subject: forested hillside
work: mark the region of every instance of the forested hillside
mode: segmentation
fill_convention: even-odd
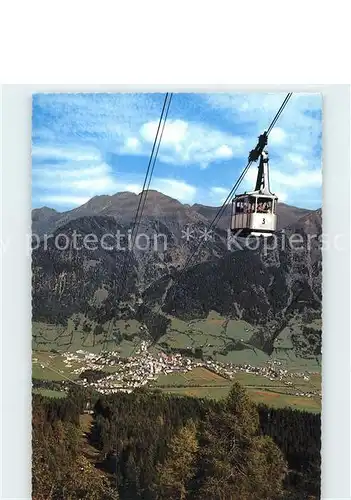
[[[234,384],[228,398],[219,402],[209,400],[167,395],[157,391],[137,390],[130,394],[120,393],[112,396],[88,398],[94,405],[93,423],[89,439],[91,444],[97,451],[97,457],[94,464],[86,455],[81,445],[79,418],[87,401],[87,396],[80,389],[70,393],[67,399],[57,400],[33,396],[33,500],[56,499],[105,499],[160,500],[164,499],[251,500],[298,500],[319,498],[320,486],[320,415],[290,410],[275,410],[253,404],[240,384]]]

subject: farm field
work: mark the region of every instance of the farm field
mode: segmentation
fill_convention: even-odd
[[[211,385],[216,386],[231,385],[231,382],[223,377],[203,367],[197,367],[192,370],[188,372],[184,373],[161,374],[155,383],[158,386],[175,386],[180,385],[184,386],[195,385],[202,386]]]
[[[256,366],[264,366],[268,360],[273,358],[282,363],[282,367],[291,370],[321,371],[321,363],[319,357],[302,358],[296,356],[290,336],[292,331],[298,331],[301,325],[295,324],[281,332],[274,344],[274,353],[270,356],[250,343],[252,335],[256,332],[257,328],[242,320],[229,320],[211,310],[206,319],[185,321],[169,316],[171,322],[166,333],[158,340],[158,345],[164,349],[174,351],[179,349],[189,351],[196,349],[201,349],[204,358],[209,357],[222,363],[242,364],[246,363]],[[320,328],[320,322],[316,321],[309,326],[316,329]]]
[[[280,408],[289,407],[295,409],[314,412],[321,412],[321,406],[320,401],[316,399],[275,392],[274,390],[264,390],[257,388],[247,387],[248,392],[252,400],[256,403],[262,403],[275,408]],[[181,396],[190,396],[202,398],[209,398],[218,400],[227,396],[230,389],[230,385],[226,386],[220,387],[213,386],[211,387],[170,387],[162,390],[169,393]]]
[[[321,412],[321,406],[319,401],[311,398],[307,398],[276,392],[272,390],[264,390],[257,388],[247,388],[249,394],[252,400],[256,403],[262,403],[275,408],[280,408],[289,407],[295,409],[313,412]],[[230,385],[227,386],[219,387],[214,386],[210,387],[177,387],[162,389],[166,392],[181,396],[189,396],[201,398],[209,398],[219,400],[227,396],[230,389]]]
[[[164,390],[168,393],[181,396],[189,396],[201,398],[209,398],[218,400],[223,398],[227,396],[230,389],[230,385],[222,387],[200,387],[202,386],[197,387],[169,388]]]
[[[135,320],[106,322],[102,328],[98,328],[98,324],[92,323],[87,326],[86,319],[82,314],[73,319],[69,319],[66,327],[37,322],[33,322],[32,327],[32,346],[34,350],[43,351],[50,351],[53,349],[59,352],[74,352],[81,349],[94,353],[98,353],[104,350],[119,351],[121,356],[128,356],[130,351],[140,344],[140,323]]]
[[[64,362],[64,359],[61,355],[45,351],[33,351],[32,358],[32,378],[37,379],[57,381],[67,380],[67,378],[72,379],[77,378],[77,375],[73,373],[73,370],[79,366],[79,364],[72,364],[72,367],[67,367]]]
[[[268,361],[274,359],[281,362],[280,368],[293,372],[317,372],[306,379],[295,377],[287,380],[293,381],[293,386],[287,386],[283,381],[275,380],[259,375],[238,371],[233,379],[229,380],[203,367],[198,367],[186,373],[176,372],[161,375],[149,385],[171,393],[219,399],[226,395],[234,381],[238,381],[246,387],[254,401],[261,402],[277,407],[287,406],[315,411],[320,411],[320,398],[313,396],[301,396],[295,393],[321,391],[320,363],[318,359],[307,359],[296,356],[291,341],[291,327],[287,328],[277,337],[271,357],[250,344],[250,340],[256,328],[242,320],[229,320],[214,312],[210,312],[207,318],[187,321],[169,316],[171,322],[166,333],[149,350],[150,354],[156,355],[161,352],[181,352],[183,356],[191,356],[195,349],[201,350],[203,359],[209,357],[222,363],[231,363],[235,365],[249,364],[256,367],[265,366]],[[87,328],[87,319],[81,314],[69,320],[67,328],[39,323],[33,323],[33,358],[37,358],[33,365],[32,378],[56,381],[78,378],[72,372],[82,364],[70,362],[71,366],[67,366],[63,361],[62,352],[82,350],[97,353],[106,350],[116,351],[121,357],[128,357],[134,354],[143,337],[139,322],[135,320],[121,320],[106,324],[98,330],[92,323]],[[116,368],[106,365],[103,370],[112,374]],[[317,322],[312,326],[318,329],[321,325]]]
[[[245,386],[253,401],[257,403],[263,403],[276,408],[289,407],[309,411],[319,412],[321,409],[321,403],[318,397],[297,396],[288,392],[306,392],[312,390],[319,390],[321,382],[319,374],[311,375],[309,382],[302,379],[294,379],[294,388],[284,385],[282,381],[276,380],[271,380],[262,376],[243,372],[237,373],[235,377],[231,380],[226,379],[202,367],[198,367],[191,371],[183,374],[176,374],[162,375],[154,382],[152,386],[157,386],[166,392],[179,395],[218,399],[225,397],[229,392],[231,385],[236,381]]]
[[[308,411],[315,412],[321,412],[321,405],[320,400],[304,397],[298,396],[277,392],[274,390],[262,390],[255,388],[248,387],[247,389],[249,394],[254,402],[258,403],[262,403],[272,407],[277,408],[289,407],[295,409]]]
[[[226,345],[234,340],[245,344],[250,338],[255,329],[244,321],[238,320],[228,320],[221,316],[215,312],[210,312],[207,319],[201,320],[194,320],[187,322],[181,320],[170,316],[171,324],[167,332],[159,341],[160,344],[166,344],[173,348],[185,348],[189,347],[196,348],[202,348],[204,353],[208,355],[212,355],[224,349]]]
[[[64,398],[66,397],[66,393],[61,391],[51,390],[47,389],[43,389],[39,388],[40,389],[33,389],[32,393],[33,392],[35,394],[39,394],[45,397],[52,398]]]
[[[153,351],[178,352],[191,356],[195,349],[200,350],[204,359],[209,357],[222,363],[242,364],[246,363],[255,366],[264,366],[268,360],[273,359],[281,362],[283,368],[300,371],[321,371],[321,360],[313,357],[307,358],[297,357],[291,341],[291,332],[300,329],[299,325],[293,323],[279,334],[274,343],[274,350],[271,356],[250,344],[252,335],[256,332],[256,328],[242,320],[230,320],[223,317],[211,310],[207,318],[187,321],[169,316],[170,324],[166,332],[152,348]],[[84,315],[79,314],[69,319],[66,327],[33,322],[33,349],[43,351],[54,349],[60,352],[72,352],[82,349],[89,352],[98,353],[104,350],[117,351],[121,357],[127,357],[133,354],[140,344],[142,338],[147,338],[141,332],[141,324],[135,320],[121,320],[105,323],[102,327],[88,320]],[[321,328],[320,321],[316,321],[308,326],[316,329]]]

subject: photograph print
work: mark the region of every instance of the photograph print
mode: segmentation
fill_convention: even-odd
[[[322,264],[322,95],[315,93],[253,92],[219,93],[167,93],[37,93],[32,96],[32,496],[33,500],[319,500],[321,493]]]

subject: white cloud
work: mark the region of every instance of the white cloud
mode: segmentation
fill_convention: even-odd
[[[176,120],[170,121],[168,120],[165,125],[163,134],[162,139],[162,144],[178,144],[185,139],[188,128],[188,123],[182,120]],[[154,141],[158,127],[158,121],[154,121],[143,124],[140,130],[140,134],[144,140],[150,143]]]
[[[302,168],[300,167],[305,167],[307,164],[306,160],[304,158],[301,154],[295,153],[288,153],[287,156],[287,161],[290,162],[296,166]]]
[[[53,195],[42,195],[38,196],[38,202],[42,204],[46,204],[60,206],[64,207],[73,206],[79,206],[84,204],[91,198],[87,197],[82,197],[62,195],[57,195],[51,194]]]
[[[117,191],[118,185],[112,169],[106,162],[102,161],[101,155],[96,151],[83,150],[78,147],[74,148],[73,146],[66,149],[60,148],[36,147],[33,162],[32,176],[33,182],[33,187],[36,191],[35,197],[43,202],[52,200],[55,205],[59,205],[76,206],[82,204],[82,200],[87,200],[96,195],[103,194],[112,194]],[[38,158],[45,160],[39,164],[34,160]],[[51,163],[54,161],[63,161],[63,163]]]
[[[211,107],[223,110],[229,119],[236,120],[239,115],[242,122],[250,122],[256,125],[261,125],[256,132],[260,133],[266,129],[280,107],[287,94],[286,92],[274,92],[270,93],[264,92],[252,92],[248,93],[242,92],[234,93],[222,93],[202,94],[203,98]],[[302,112],[306,110],[321,110],[321,95],[317,93],[294,93],[287,104],[283,112],[279,118],[278,126],[281,126],[281,120],[285,119],[288,115],[297,117]],[[291,125],[295,124],[290,120]]]
[[[221,145],[215,152],[217,158],[232,158],[233,156],[233,149],[226,145]]]
[[[246,189],[253,190],[254,190],[255,185],[257,177],[258,169],[256,163],[249,168],[249,169],[246,174],[245,179],[244,177],[243,182],[246,186]]]
[[[98,164],[89,166],[89,162],[68,162],[53,167],[49,164],[33,168],[33,184],[35,188],[58,191],[63,190],[69,192],[85,192],[86,196],[93,196],[97,194],[112,194],[115,190],[117,186],[116,181],[113,175],[112,168],[107,164],[103,162]]]
[[[278,197],[278,201],[283,203],[287,201],[288,201],[288,195],[287,193],[282,191],[277,191],[279,192],[275,192],[276,196]]]
[[[138,126],[146,120],[150,120],[159,115],[162,105],[164,96],[160,95],[156,96],[142,93],[136,94],[119,92],[121,93],[75,93],[36,94],[33,98],[35,106],[50,112],[55,119],[50,124],[50,128],[56,136],[76,136],[83,140],[86,133],[101,134],[105,137],[116,139],[116,135],[120,135],[125,138],[130,136],[135,124]]]
[[[33,188],[45,190],[44,195],[64,193],[76,199],[97,194],[111,194],[121,190],[140,192],[143,179],[141,175],[129,174],[120,178],[104,160],[111,154],[122,154],[148,157],[154,140],[164,95],[100,94],[87,96],[83,94],[53,94],[36,97],[36,105],[45,111],[33,131]],[[246,159],[249,151],[255,146],[259,134],[266,129],[287,93],[254,93],[196,95],[196,106],[188,105],[189,96],[181,96],[173,101],[169,118],[166,125],[158,157],[160,161],[173,165],[196,165],[204,169],[216,162],[224,162],[233,158]],[[320,143],[321,129],[320,113],[321,109],[321,95],[306,94],[294,94],[271,133],[268,146],[271,157],[271,189],[293,200],[318,197],[318,193],[307,189],[320,189],[321,179]],[[209,188],[190,186],[185,178],[176,181],[189,186],[191,190],[175,186],[183,199],[197,201],[202,192],[209,198],[221,195]],[[220,123],[220,113],[226,118],[220,126],[228,127],[228,132],[214,128],[202,121],[204,116],[210,116],[213,124]],[[253,188],[257,172],[256,164],[253,171],[245,180],[249,189]],[[171,189],[169,182],[159,185],[158,190],[163,191]],[[183,119],[172,119],[172,112]],[[40,141],[45,142],[46,146],[37,147]],[[226,173],[219,181],[226,183]],[[155,188],[156,179],[153,178],[151,187]],[[99,151],[106,153],[106,157],[101,157]],[[208,177],[211,185],[216,179]],[[53,159],[45,164],[45,158]],[[167,192],[176,198],[175,192]],[[211,118],[211,107],[215,110]],[[54,162],[61,162],[60,167]]]
[[[275,145],[284,143],[287,137],[287,133],[281,128],[280,127],[276,127],[271,130],[269,137],[269,144],[271,144]]]
[[[135,137],[130,137],[126,139],[125,146],[126,150],[134,151],[138,151],[141,145],[139,140]]]
[[[268,140],[268,149],[270,156],[270,187],[273,192],[279,193],[281,200],[288,200],[303,206],[310,199],[315,201],[320,195],[320,190],[322,182],[321,161],[321,141],[322,127],[321,120],[322,100],[320,94],[310,93],[294,93],[270,134]],[[213,108],[223,113],[227,120],[232,121],[234,130],[243,129],[247,135],[250,146],[248,150],[253,148],[257,142],[257,136],[265,130],[271,122],[286,96],[286,93],[255,93],[215,94],[203,95],[203,99]],[[246,190],[253,190],[257,174],[257,163],[249,171],[243,183]]]
[[[81,161],[67,161],[58,165],[46,164],[33,165],[33,185],[36,190],[42,190],[35,195],[38,202],[67,207],[78,206],[84,203],[95,195],[106,194],[111,195],[117,192],[126,191],[138,194],[142,191],[144,179],[144,173],[127,175],[119,175],[114,172],[111,166],[104,162],[98,157],[99,162]],[[154,177],[150,187],[185,203],[191,203],[195,201],[197,189],[183,180],[168,178]],[[73,151],[60,149],[60,158],[77,158],[81,156],[79,150]],[[54,159],[57,152],[53,147],[50,151],[46,147],[45,154],[52,154]],[[46,156],[42,152],[42,157],[50,160],[50,156]]]
[[[137,194],[141,193],[142,189],[142,184],[127,184],[129,183],[125,184],[125,191],[131,192]]]
[[[215,186],[210,189],[210,200],[208,200],[208,203],[222,204],[226,199],[227,198],[230,191],[230,189],[228,189],[221,187],[220,187]]]
[[[194,203],[197,191],[196,187],[189,184],[183,181],[178,180],[174,179],[168,179],[156,178],[152,184],[152,188],[180,201],[184,203]]]
[[[79,163],[71,162],[66,164],[54,166],[50,164],[42,164],[38,167],[33,167],[33,175],[36,181],[36,185],[38,186],[43,183],[46,187],[49,182],[73,182],[77,179],[82,179],[89,178],[93,179],[100,178],[108,174],[111,169],[106,163],[101,163],[97,165],[87,166],[87,164],[81,167]]]
[[[57,161],[94,161],[99,160],[100,156],[99,152],[96,150],[83,149],[83,151],[81,147],[79,149],[73,148],[65,147],[33,146],[32,149],[32,155],[33,159],[47,158],[51,158]]]
[[[222,112],[226,114],[227,118],[236,123],[248,124],[252,124],[256,135],[266,130],[271,120],[279,108],[287,93],[273,92],[275,93],[255,92],[246,93],[242,92],[235,93],[221,93],[203,94],[204,100],[213,108],[222,110]]]
[[[309,171],[300,171],[296,173],[287,174],[280,171],[274,171],[271,176],[276,184],[285,186],[289,186],[295,188],[320,187],[322,184],[322,174],[320,170],[311,170]]]
[[[212,187],[211,190],[214,194],[217,194],[222,195],[228,193],[228,190],[224,188],[220,187]]]
[[[314,93],[308,94],[294,93],[290,99],[269,136],[267,147],[274,146],[274,152],[278,151],[281,154],[291,152],[302,147],[307,155],[315,156],[315,147],[320,144],[321,128],[321,121],[319,115],[321,111],[321,95]],[[246,134],[250,134],[250,149],[256,144],[258,135],[267,129],[286,96],[286,93],[254,93],[219,94],[215,93],[202,96],[211,107],[221,111],[228,120],[232,121],[234,127],[244,127]]]
[[[163,162],[178,165],[198,164],[203,168],[207,168],[209,164],[217,160],[226,160],[235,157],[239,157],[246,153],[246,144],[243,138],[236,136],[211,128],[200,123],[188,122],[181,120],[168,120],[165,126],[159,153],[159,157]],[[158,121],[143,123],[139,131],[141,139],[148,143],[153,143],[157,131]]]
[[[308,170],[294,170],[295,166],[294,166],[288,171],[282,169],[283,165],[277,164],[270,164],[270,190],[278,196],[279,201],[284,202],[291,200],[297,200],[302,199],[307,202],[306,196],[312,196],[309,194],[322,186],[322,173],[320,169],[316,168]],[[246,190],[249,191],[254,190],[257,174],[257,165],[252,165],[248,171],[243,181],[242,191]]]
[[[81,179],[82,180],[73,181],[70,186],[72,190],[76,190],[88,192],[96,194],[98,193],[103,194],[111,193],[111,191],[115,191],[118,185],[109,175],[105,175],[100,177]]]

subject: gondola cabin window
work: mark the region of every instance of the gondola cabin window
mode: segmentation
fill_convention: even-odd
[[[254,212],[255,210],[256,203],[255,198],[251,197],[249,198],[241,199],[235,203],[234,210],[236,214],[245,214]]]
[[[274,213],[273,211],[274,207],[273,204],[273,200],[265,198],[258,198],[257,201],[257,213],[265,213],[269,214]]]
[[[259,137],[264,140],[258,143],[257,151],[253,150],[251,156],[250,161],[255,161],[260,158],[255,188],[255,190],[250,192],[245,192],[236,196],[232,202],[231,231],[238,233],[242,236],[246,235],[269,236],[275,233],[277,225],[276,208],[278,200],[277,196],[269,190],[269,160],[268,156],[266,136],[263,135]]]
[[[233,200],[232,217],[231,230],[239,232],[240,230],[241,235],[248,234],[267,236],[275,231],[276,227],[276,209],[277,197],[274,195],[263,195],[259,193],[249,193],[251,194],[239,195]]]

